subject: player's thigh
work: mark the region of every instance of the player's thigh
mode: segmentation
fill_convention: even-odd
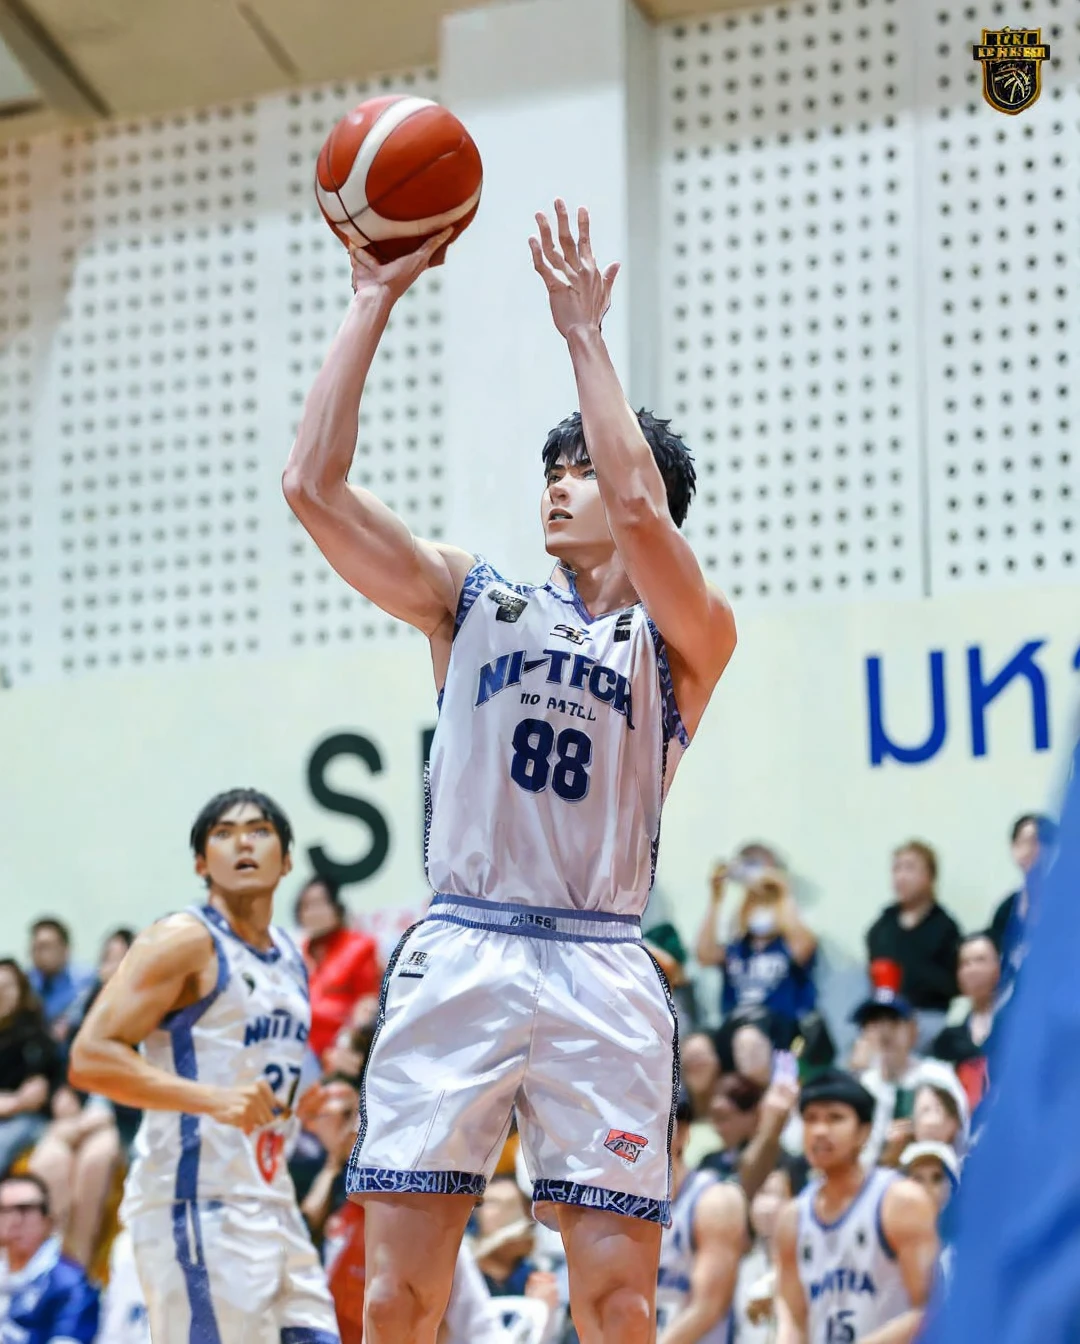
[[[384,1291],[396,1292],[407,1290],[418,1298],[423,1312],[440,1318],[450,1298],[458,1255],[465,1228],[476,1205],[475,1198],[463,1195],[398,1194],[371,1196],[365,1200],[365,1247],[368,1290],[378,1282]]]
[[[624,1290],[642,1292],[653,1308],[659,1265],[662,1231],[660,1224],[587,1207],[559,1204],[556,1214],[567,1257],[571,1312],[575,1319],[584,1320],[602,1304]]]
[[[518,1123],[536,1200],[588,1207],[661,1224],[668,1219],[670,1194],[670,1142],[677,1075],[677,1026],[668,988],[649,953],[638,943],[552,943],[547,960],[532,1052],[518,1108]],[[552,1215],[541,1207],[537,1212],[549,1223]]]
[[[188,1344],[196,1338],[200,1344],[279,1344],[272,1320],[272,1308],[280,1276],[281,1254],[273,1237],[273,1224],[246,1217],[230,1206],[181,1202],[136,1218],[131,1229],[135,1259],[146,1302],[153,1344]]]
[[[279,1234],[284,1253],[284,1269],[274,1312],[282,1344],[339,1344],[339,1335],[333,1303],[329,1291],[325,1272],[299,1211],[290,1207],[282,1210],[279,1217]]]
[[[522,940],[496,932],[429,920],[416,927],[398,947],[384,980],[380,1013],[363,1080],[358,1138],[349,1169],[348,1186],[351,1193],[402,1191],[479,1194],[495,1165],[508,1128],[513,1102],[525,1069],[537,968]]]

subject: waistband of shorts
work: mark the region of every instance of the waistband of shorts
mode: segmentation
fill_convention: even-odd
[[[472,928],[487,929],[533,938],[575,942],[641,942],[641,928],[639,919],[609,913],[534,906],[517,903],[504,903],[440,893],[433,898],[426,919]]]

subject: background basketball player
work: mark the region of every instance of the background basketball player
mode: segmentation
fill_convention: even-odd
[[[909,1344],[916,1336],[931,1289],[938,1252],[936,1209],[922,1187],[890,1170],[873,1167],[867,1175],[859,1160],[874,1115],[874,1098],[854,1077],[838,1070],[829,1070],[803,1088],[801,1099],[806,1157],[819,1177],[782,1211],[776,1233],[780,1330],[777,1344]]]
[[[213,798],[198,815],[190,834],[196,872],[208,886],[205,906],[165,918],[140,935],[91,1010],[72,1047],[72,1083],[146,1112],[136,1142],[122,1213],[131,1235],[154,1344],[278,1344],[283,1340],[338,1344],[339,1335],[325,1277],[300,1215],[284,1154],[304,1065],[310,1018],[305,968],[291,939],[271,924],[273,895],[290,866],[291,827],[280,807],[262,793],[242,788]]]
[[[436,893],[427,919],[405,937],[388,966],[377,1033],[369,1058],[348,1188],[365,1200],[368,1253],[365,1337],[369,1344],[431,1344],[446,1304],[463,1227],[494,1166],[515,1108],[540,1216],[557,1221],[567,1251],[572,1315],[583,1344],[643,1344],[652,1339],[661,1224],[669,1217],[669,1148],[675,1025],[666,985],[640,941],[640,917],[649,895],[665,789],[735,645],[733,617],[679,532],[695,483],[690,455],[664,422],[630,410],[600,332],[618,267],[598,268],[592,253],[587,213],[579,212],[576,238],[562,201],[556,203],[558,246],[544,216],[530,248],[573,365],[581,410],[553,430],[545,447],[541,513],[547,549],[560,563],[546,585],[514,585],[468,551],[419,539],[372,493],[348,486],[364,383],[391,311],[449,235],[439,235],[410,257],[383,266],[361,251],[353,254],[354,299],[308,399],[284,479],[286,498],[338,573],[376,604],[427,634],[442,708],[432,750],[428,877]]]

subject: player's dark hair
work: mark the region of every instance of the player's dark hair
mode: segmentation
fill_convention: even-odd
[[[303,897],[312,887],[321,886],[326,891],[328,900],[343,922],[347,915],[347,908],[341,894],[341,885],[339,881],[333,878],[315,874],[307,880],[299,890],[294,902],[293,913],[294,920],[298,925]]]
[[[637,412],[637,419],[665,484],[669,512],[677,527],[681,527],[686,518],[692,496],[696,489],[696,472],[691,453],[680,437],[670,431],[670,420],[662,420],[643,408]],[[576,411],[551,430],[541,453],[545,471],[550,471],[561,458],[571,465],[577,465],[589,460],[580,411]]]
[[[43,1207],[42,1212],[45,1217],[51,1217],[50,1196],[48,1187],[43,1178],[32,1172],[15,1173],[10,1171],[0,1177],[0,1189],[10,1184],[30,1184],[38,1190],[41,1196]]]
[[[1052,845],[1056,842],[1057,826],[1050,818],[1043,814],[1031,814],[1021,815],[1013,824],[1011,832],[1011,842],[1015,843],[1024,827],[1029,824],[1035,824],[1039,845]]]
[[[6,968],[10,970],[16,979],[18,990],[18,1000],[11,1018],[30,1018],[44,1025],[44,1015],[42,1006],[32,986],[26,973],[18,962],[13,957],[0,958],[0,969]]]
[[[36,919],[30,928],[31,936],[44,929],[52,930],[57,934],[66,948],[70,947],[71,938],[68,926],[60,919],[50,916],[46,916]]]
[[[252,788],[236,788],[217,795],[210,799],[201,810],[193,823],[190,834],[190,845],[196,856],[205,857],[206,841],[210,831],[228,811],[241,804],[250,804],[260,810],[262,817],[272,825],[279,838],[283,854],[289,853],[293,840],[292,827],[285,813],[275,801],[265,794]]]

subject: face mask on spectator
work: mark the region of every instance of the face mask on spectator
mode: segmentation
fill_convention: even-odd
[[[759,907],[751,912],[747,921],[747,927],[750,934],[757,937],[767,936],[776,930],[776,914],[772,909]]]

